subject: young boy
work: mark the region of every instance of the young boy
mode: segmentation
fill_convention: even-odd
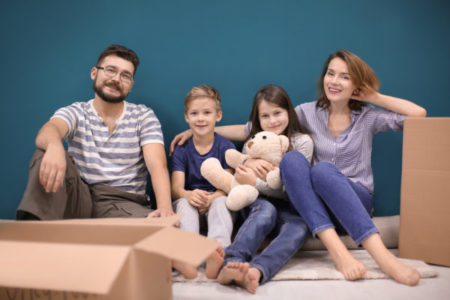
[[[208,278],[215,278],[223,261],[224,253],[224,248],[230,245],[233,226],[232,217],[225,204],[226,196],[223,191],[215,189],[200,173],[201,164],[208,158],[213,157],[218,158],[224,169],[232,171],[225,161],[225,150],[235,148],[233,143],[214,132],[216,122],[220,121],[222,117],[220,94],[215,88],[205,85],[201,85],[190,90],[185,99],[185,119],[194,135],[183,145],[176,148],[172,157],[172,199],[177,199],[173,204],[176,213],[180,213],[184,215],[180,221],[180,228],[191,232],[200,233],[200,218],[206,218],[208,231],[206,237],[220,241],[221,247],[207,259],[205,274]],[[197,274],[195,267],[191,266],[176,266],[186,278],[195,278]]]

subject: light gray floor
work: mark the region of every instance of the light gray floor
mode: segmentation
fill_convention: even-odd
[[[298,299],[332,299],[385,300],[394,299],[399,300],[404,299],[413,300],[417,299],[444,300],[450,300],[450,267],[434,266],[430,266],[437,270],[439,274],[436,278],[421,279],[418,286],[410,287],[399,284],[392,280],[388,279],[364,280],[353,282],[342,280],[278,281],[271,281],[259,287],[255,295],[253,295],[238,287],[232,286],[223,286],[217,283],[198,283],[186,282],[173,284],[173,299],[178,300],[186,300],[215,299],[213,300],[228,299],[236,300],[245,299],[275,299],[279,300]]]

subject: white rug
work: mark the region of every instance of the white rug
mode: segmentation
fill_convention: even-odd
[[[344,280],[343,275],[335,269],[334,265],[327,251],[301,251],[284,266],[272,280]],[[368,253],[364,250],[350,250],[351,254],[365,265],[368,271],[363,279],[383,279],[388,277],[378,266]],[[439,273],[422,261],[398,258],[405,264],[418,270],[422,278],[436,277]],[[194,282],[205,282],[216,281],[207,278],[204,274],[204,269],[200,266],[197,278],[189,281]],[[172,282],[178,282],[187,281],[181,274],[173,271]]]

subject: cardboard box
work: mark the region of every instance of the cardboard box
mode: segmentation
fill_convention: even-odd
[[[171,259],[198,266],[219,246],[218,242],[201,236],[177,229],[172,226],[180,217],[175,216],[170,218],[156,219],[100,219],[34,222],[0,221],[0,299],[18,299],[22,300],[35,299],[84,299],[116,299],[120,300],[151,299],[172,299],[171,280]]]
[[[450,266],[450,118],[406,118],[404,128],[401,197],[399,245],[399,257],[419,259],[429,263]]]

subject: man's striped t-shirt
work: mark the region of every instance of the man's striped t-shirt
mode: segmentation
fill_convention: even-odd
[[[68,152],[73,158],[82,178],[89,184],[103,183],[131,193],[145,193],[148,172],[143,157],[142,147],[147,144],[156,143],[164,144],[163,136],[160,123],[153,111],[144,105],[138,105],[124,101],[124,109],[122,114],[116,122],[116,127],[110,136],[107,126],[94,108],[93,99],[87,102],[77,102],[56,111],[52,118],[61,118],[67,123],[69,130],[65,138],[68,145]]]

